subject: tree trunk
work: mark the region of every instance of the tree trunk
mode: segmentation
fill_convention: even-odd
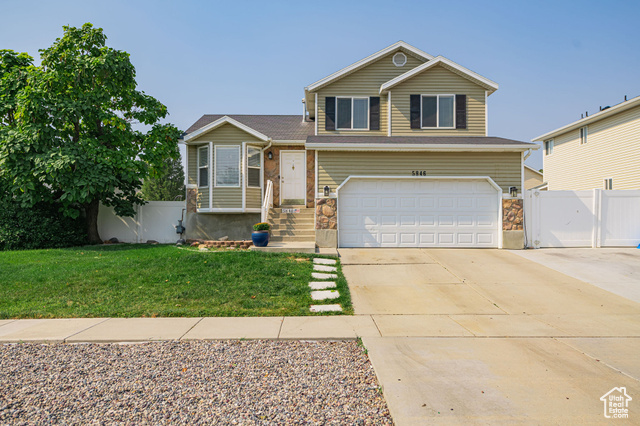
[[[99,199],[95,199],[85,206],[86,219],[87,229],[87,233],[88,239],[90,244],[98,244],[103,243],[98,232],[98,221],[97,223],[99,208]]]

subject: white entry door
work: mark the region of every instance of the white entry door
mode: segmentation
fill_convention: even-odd
[[[296,204],[305,204],[306,196],[306,155],[305,151],[281,151],[281,177],[280,184],[281,202],[290,202]]]
[[[498,247],[499,207],[500,193],[485,179],[434,179],[352,178],[339,190],[338,207],[339,247]]]

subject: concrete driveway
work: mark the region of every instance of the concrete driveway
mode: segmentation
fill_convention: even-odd
[[[599,398],[614,387],[624,386],[634,400],[629,403],[629,420],[616,419],[616,423],[640,423],[640,308],[640,304],[512,253],[498,250],[376,249],[340,249],[342,268],[349,283],[356,315],[371,315],[382,337],[363,337],[396,424],[459,423],[481,424],[512,423],[600,423],[605,421],[603,403]]]

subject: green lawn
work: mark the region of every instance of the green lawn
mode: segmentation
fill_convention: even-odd
[[[246,251],[213,251],[202,252],[195,249],[164,245],[124,245],[90,246],[62,249],[0,252],[0,318],[131,317],[253,316],[310,315],[308,308],[312,302],[308,283],[311,279],[313,255],[266,253]],[[337,282],[340,298],[328,303],[340,303],[347,314],[353,313],[347,285],[338,265],[339,275]]]

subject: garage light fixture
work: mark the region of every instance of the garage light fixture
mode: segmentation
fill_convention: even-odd
[[[325,197],[329,197],[330,195],[330,188],[329,186],[325,186],[324,189],[324,195]]]
[[[273,159],[273,155],[272,151],[269,151],[267,154],[268,159],[271,160]]]
[[[512,197],[517,197],[517,187],[513,186],[512,185],[509,189],[510,195]]]

